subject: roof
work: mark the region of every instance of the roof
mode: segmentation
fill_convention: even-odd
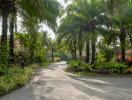
[[[129,48],[126,52],[126,54],[131,54],[132,52],[131,48],[130,50]]]

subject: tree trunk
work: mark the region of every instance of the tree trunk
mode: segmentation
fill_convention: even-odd
[[[128,35],[130,40],[131,46],[132,48],[132,36],[129,32]]]
[[[7,45],[7,36],[8,22],[8,17],[9,13],[5,10],[7,9],[3,9],[2,12],[2,29],[1,42],[2,45]]]
[[[52,45],[51,55],[52,57],[52,61],[54,61],[54,49]]]
[[[79,52],[79,60],[82,60],[82,49],[80,49]]]
[[[10,60],[12,64],[14,61],[14,20],[15,16],[13,15],[11,15],[10,24],[10,39],[9,43],[10,55]]]
[[[30,52],[30,61],[33,62],[34,60],[34,53],[33,48]]]
[[[76,40],[74,43],[74,59],[77,59],[77,55],[76,57],[77,53],[76,44]]]
[[[92,56],[91,61],[91,65],[95,63],[96,57],[95,58],[96,54],[96,48],[95,41],[92,40],[91,47],[92,45]]]
[[[89,58],[90,54],[89,43],[87,43],[86,46],[86,62],[89,63],[90,59]]]
[[[76,51],[76,47],[74,50],[74,59],[77,59],[76,53],[77,55]]]
[[[30,46],[30,51],[31,55],[30,53],[30,58],[32,62],[35,60],[34,57],[35,49],[37,38],[36,32],[32,33],[31,31],[30,33],[30,43],[29,48]]]
[[[16,15],[15,22],[15,32],[17,32],[17,17]]]
[[[30,53],[30,61],[33,62],[34,60],[34,45],[32,40],[31,39],[32,42],[29,47]],[[24,52],[24,50],[21,51]]]
[[[73,55],[73,50],[70,50],[72,60],[73,58],[74,60]]]
[[[125,41],[126,43],[126,38],[125,29],[123,28],[121,28],[121,34],[119,36],[121,48],[121,59],[124,64],[125,60],[125,54],[126,49],[126,45]]]

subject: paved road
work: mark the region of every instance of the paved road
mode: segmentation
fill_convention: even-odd
[[[81,77],[68,73],[67,73],[63,70],[66,66],[66,63],[64,62],[59,62],[61,63],[57,63],[51,64],[49,68],[45,69],[40,69],[36,72],[38,72],[38,75],[34,77],[32,81],[24,87],[13,92],[7,95],[2,98],[0,98],[0,100],[132,100],[132,78],[130,77],[104,77],[86,76],[84,77],[80,76]]]

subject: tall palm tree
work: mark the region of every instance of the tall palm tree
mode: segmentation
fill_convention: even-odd
[[[80,0],[76,1],[67,8],[67,12],[68,16],[66,18],[67,20],[67,22],[62,23],[62,26],[59,28],[63,28],[68,35],[68,32],[72,34],[74,33],[68,31],[74,30],[76,32],[76,36],[79,36],[80,38],[77,40],[81,42],[81,36],[81,35],[86,36],[85,34],[90,34],[91,34],[92,37],[96,36],[97,38],[97,36],[93,34],[97,34],[96,33],[95,29],[96,31],[97,21],[97,17],[101,15],[102,11],[101,6],[101,2],[98,2],[98,0],[91,1],[87,0]],[[91,38],[87,38],[90,39],[92,43],[92,48],[93,46],[92,51],[93,51],[92,54],[92,58],[91,63],[92,65],[95,61],[95,39]],[[87,50],[87,56],[90,54],[88,54],[89,52],[89,43],[86,38],[87,48],[86,46]],[[88,62],[89,57],[87,57],[87,62]],[[65,27],[63,27],[63,24],[64,24]],[[89,36],[91,35],[89,35],[87,35]],[[79,51],[81,51],[80,49]],[[69,20],[69,23],[68,21]],[[79,34],[80,33],[82,34]],[[81,56],[81,53],[80,54]]]
[[[108,42],[112,41],[118,37],[120,38],[121,45],[122,51],[122,60],[124,63],[125,59],[125,48],[126,32],[128,35],[128,29],[129,29],[129,34],[130,32],[131,20],[131,16],[129,19],[129,20],[125,21],[123,20],[126,16],[128,20],[126,13],[124,18],[124,11],[121,10],[122,15],[118,13],[117,14],[118,10],[124,8],[124,4],[131,5],[129,4],[130,2],[132,0],[125,0],[127,1],[121,0],[98,0],[76,0],[67,8],[66,12],[67,16],[63,20],[60,27],[59,28],[60,32],[59,33],[61,37],[70,41],[70,39],[68,38],[76,37],[76,36],[80,37],[80,38],[75,38],[73,39],[77,39],[78,42],[77,47],[81,48],[80,47],[79,45],[83,43],[81,43],[81,36],[83,34],[85,42],[86,45],[83,44],[83,47],[86,46],[86,55],[87,53],[86,61],[89,62],[89,43],[91,42],[92,51],[92,55],[91,64],[93,64],[95,63],[96,49],[96,41],[98,37],[98,35],[102,35],[105,39],[108,39]],[[101,34],[103,33],[108,33],[107,35]],[[109,8],[109,12],[110,11],[108,14],[108,10],[105,8]],[[127,7],[125,5],[125,13]],[[130,22],[129,25],[127,24],[126,23],[126,22]],[[107,4],[109,6],[104,6]],[[114,38],[110,37],[113,36],[114,36]],[[129,28],[127,29],[126,27],[128,27]],[[131,15],[130,12],[129,15]],[[68,37],[69,36],[70,36],[72,37]],[[129,3],[127,3],[128,1]],[[129,35],[130,38],[130,34]],[[81,51],[80,49],[79,51]],[[112,15],[114,16],[111,16]],[[77,34],[74,34],[75,33]]]
[[[126,26],[127,21],[125,20],[128,18],[127,14],[128,10],[128,6],[129,8],[132,3],[132,1],[130,0],[107,0],[108,8],[109,6],[109,11],[111,11],[110,14],[115,17],[117,22],[119,23],[115,25],[120,26],[117,28],[121,31],[117,32],[119,33],[119,37],[121,48],[122,62],[125,62],[125,58],[126,44],[126,37],[127,33]]]
[[[72,59],[77,59],[77,36],[75,32],[73,33],[69,32],[67,33],[66,31],[66,33],[61,30],[61,31],[59,29],[59,32],[62,32],[60,35],[59,33],[57,39],[58,43],[61,43],[62,42],[66,44],[68,49],[70,52],[72,56]],[[65,26],[65,28],[66,28],[66,27]]]
[[[13,64],[14,60],[14,29],[15,25],[16,15],[17,14],[16,9],[15,1],[16,0],[12,1],[12,5],[10,9],[10,35],[9,46],[10,56],[10,60]]]
[[[12,1],[10,0],[0,0],[0,7],[2,18],[2,29],[1,42],[2,45],[6,45],[7,43],[7,32],[8,24],[7,26],[9,13],[10,12],[10,8],[12,5]]]
[[[14,21],[17,15],[17,13],[21,15],[22,16],[26,16],[26,14],[28,14],[32,17],[35,17],[41,21],[44,21],[45,22],[53,28],[56,28],[54,27],[56,24],[56,19],[58,15],[59,11],[59,3],[55,0],[34,0],[36,1],[30,0],[20,0],[22,1],[16,0],[0,0],[0,9],[2,12],[2,20],[3,18],[2,24],[3,22],[2,26],[2,30],[1,43],[3,44],[7,44],[7,27],[8,29],[7,25],[8,21],[7,23],[9,14],[11,14],[10,29],[10,34],[11,32],[10,39],[10,53],[12,57],[13,55],[13,46],[14,38],[14,34],[13,29],[14,31],[14,25],[15,21]]]

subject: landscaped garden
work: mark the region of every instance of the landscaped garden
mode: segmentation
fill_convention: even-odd
[[[35,63],[36,68],[41,66],[46,67],[51,63],[62,61],[67,61],[67,67],[66,71],[78,73],[88,75],[100,75],[104,74],[111,75],[127,75],[132,74],[132,0],[61,0],[0,0],[0,36],[1,34],[0,41],[0,96],[5,94],[20,87],[25,85],[31,78],[33,73]],[[56,36],[53,38],[54,34]]]
[[[65,12],[66,16],[61,19],[61,23],[58,29],[58,35],[57,39],[58,43],[65,46],[71,55],[71,57],[69,61],[68,60],[68,65],[69,65],[67,69],[68,70],[76,72],[91,72],[103,74],[109,74],[113,73],[120,74],[131,74],[132,72],[132,67],[131,69],[132,61],[132,48],[131,35],[132,29],[131,31],[132,25],[132,2],[128,0],[129,1],[108,0],[104,1],[100,0],[79,0],[69,5]]]
[[[98,75],[96,74],[100,75],[98,74],[103,75],[108,75],[112,76],[110,75],[114,76],[115,74],[115,76],[120,75],[118,76],[122,75],[127,76],[127,75],[131,75],[132,73],[132,67],[128,67],[126,64],[115,62],[108,62],[110,63],[104,62],[96,63],[95,65],[91,65],[86,63],[83,61],[76,60],[72,60],[68,62],[68,66],[66,70],[67,71],[77,73],[81,73],[83,76],[83,74],[86,75]]]

